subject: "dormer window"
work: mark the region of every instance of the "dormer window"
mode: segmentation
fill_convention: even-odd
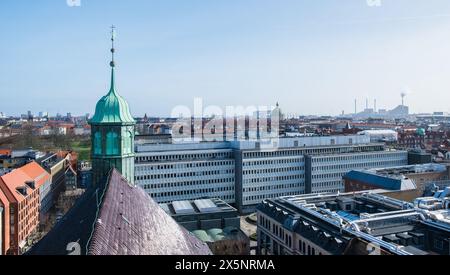
[[[33,181],[27,181],[26,184],[27,186],[34,190],[35,188],[35,182]]]
[[[21,186],[23,187],[17,187],[16,189],[21,195],[26,196],[27,196],[27,187],[25,186]]]

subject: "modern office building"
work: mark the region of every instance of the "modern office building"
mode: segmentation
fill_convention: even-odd
[[[257,208],[258,222],[258,253],[274,255],[392,255],[417,255],[436,254],[449,255],[450,227],[450,200],[449,196],[438,198],[418,198],[414,203],[410,203],[386,197],[376,191],[366,191],[362,192],[337,194],[314,194],[295,196],[264,200]]]
[[[362,151],[332,154],[316,155],[310,155],[306,156],[306,193],[340,192],[344,192],[344,186],[342,178],[349,170],[358,169],[376,168],[402,166],[408,164],[408,153],[405,151],[385,151],[380,147],[367,145],[369,146]]]
[[[407,165],[408,155],[406,151],[386,150],[384,144],[370,143],[370,137],[361,135],[350,136],[319,136],[271,139],[268,143],[248,140],[243,141],[167,144],[136,144],[135,183],[143,188],[159,203],[164,203],[181,200],[191,200],[216,197],[235,205],[241,213],[251,211],[264,199],[309,193],[345,191],[342,176],[350,170]]]
[[[194,200],[204,198],[219,198],[228,203],[234,203],[235,191],[235,162],[233,149],[226,143],[200,143],[198,144],[159,144],[137,145],[136,149],[135,172],[135,183],[140,186],[145,190],[159,203],[166,203],[174,201],[187,200]]]

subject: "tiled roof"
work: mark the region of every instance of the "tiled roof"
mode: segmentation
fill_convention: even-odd
[[[35,181],[35,188],[39,188],[50,176],[44,169],[35,162],[32,162],[24,166],[0,177],[4,184],[9,191],[11,197],[11,194],[18,203],[22,201],[26,198],[22,194],[17,191],[17,188],[26,188],[29,194],[31,194],[31,188],[25,184],[28,181]],[[3,190],[5,192],[7,191]]]
[[[113,170],[105,187],[88,190],[63,219],[43,240],[33,247],[29,254],[40,255],[61,255],[68,254],[66,249],[68,244],[72,242],[77,242],[81,249],[81,254],[100,255],[206,255],[211,253],[207,245],[202,242],[179,225],[156,204],[144,190],[139,187],[131,187],[118,171]]]
[[[11,151],[13,150],[7,149],[0,149],[0,155],[11,155]]]
[[[92,188],[86,191],[81,198],[79,198],[75,204],[63,218],[60,222],[56,224],[50,232],[39,242],[31,248],[32,249],[26,253],[32,255],[69,255],[68,249],[72,243],[80,248],[79,254],[86,255],[87,251],[87,244],[93,229],[93,225],[96,218],[98,196],[97,195],[102,188],[101,186],[97,188]]]
[[[211,254],[208,246],[200,241],[196,237],[180,226],[162,209],[157,204],[144,190],[138,187],[132,187],[128,183],[115,169],[111,175],[108,188],[104,196],[103,202],[95,228],[89,251],[89,254],[98,255],[200,255]]]
[[[38,188],[44,184],[50,177],[50,174],[47,173],[45,169],[43,169],[40,165],[35,162],[32,162],[20,168],[20,170],[26,174],[36,182],[36,187]]]

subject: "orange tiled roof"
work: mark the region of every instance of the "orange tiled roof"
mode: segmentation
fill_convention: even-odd
[[[10,202],[11,201],[17,201],[18,203],[22,202],[25,198],[17,189],[23,187],[27,189],[27,193],[31,191],[30,188],[24,183],[30,180],[30,177],[18,169],[17,169],[13,171],[0,177],[4,184],[4,187],[8,190],[3,190],[7,196]]]
[[[11,201],[11,194],[14,200],[18,202],[22,202],[26,198],[16,189],[22,187],[27,189],[27,193],[31,194],[33,190],[28,186],[26,184],[27,181],[35,181],[35,188],[38,189],[45,181],[49,179],[50,175],[40,166],[37,163],[33,162],[22,167],[0,177],[0,178],[4,185],[9,191],[6,195]]]
[[[11,151],[13,150],[7,149],[0,149],[0,155],[11,155]]]
[[[35,180],[37,188],[41,186],[50,178],[50,174],[43,168],[40,165],[35,162],[32,162],[20,168],[27,175],[34,180]]]

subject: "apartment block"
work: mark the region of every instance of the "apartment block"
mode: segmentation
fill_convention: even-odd
[[[5,254],[14,254],[12,255],[22,254],[27,245],[27,241],[31,234],[35,232],[39,224],[40,202],[40,187],[50,180],[50,175],[39,165],[35,161],[0,177],[0,190],[3,195],[2,203],[4,210],[9,207],[9,213],[3,215],[4,222],[3,231],[4,240],[7,241],[9,237],[9,244],[4,243],[3,245],[6,249]]]

